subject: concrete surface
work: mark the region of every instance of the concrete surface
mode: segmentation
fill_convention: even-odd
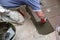
[[[43,35],[39,34],[34,25],[30,19],[27,19],[24,23],[23,25],[15,25],[16,29],[16,35],[14,40],[56,40],[56,38],[55,31],[47,35]],[[52,35],[53,35],[53,36],[52,37]]]
[[[47,19],[49,20],[55,30],[55,27],[57,27],[57,24],[60,25],[60,21],[59,23],[60,19],[60,0],[52,0],[54,1],[50,0],[41,0],[43,4],[42,9],[46,15]],[[45,4],[46,4],[46,5],[45,6]]]

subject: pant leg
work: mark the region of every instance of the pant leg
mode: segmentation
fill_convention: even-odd
[[[37,10],[35,11],[39,10],[37,11],[41,10],[41,8],[40,1],[38,0],[27,0],[26,3],[26,4],[32,8],[32,10]]]

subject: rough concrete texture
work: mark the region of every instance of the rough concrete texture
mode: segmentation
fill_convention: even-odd
[[[39,34],[31,20],[27,19],[24,23],[23,25],[15,25],[16,29],[16,35],[14,39],[15,40],[56,40],[56,38],[55,31],[47,35],[43,35]]]

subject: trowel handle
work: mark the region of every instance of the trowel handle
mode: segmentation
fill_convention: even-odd
[[[42,24],[46,23],[46,19],[42,18],[41,21]]]

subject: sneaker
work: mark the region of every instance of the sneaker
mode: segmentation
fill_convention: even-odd
[[[7,14],[9,15],[4,16],[3,14],[2,19],[2,20],[6,22],[10,22],[14,23],[21,24],[24,22],[24,18],[19,12],[15,11],[11,11]]]

